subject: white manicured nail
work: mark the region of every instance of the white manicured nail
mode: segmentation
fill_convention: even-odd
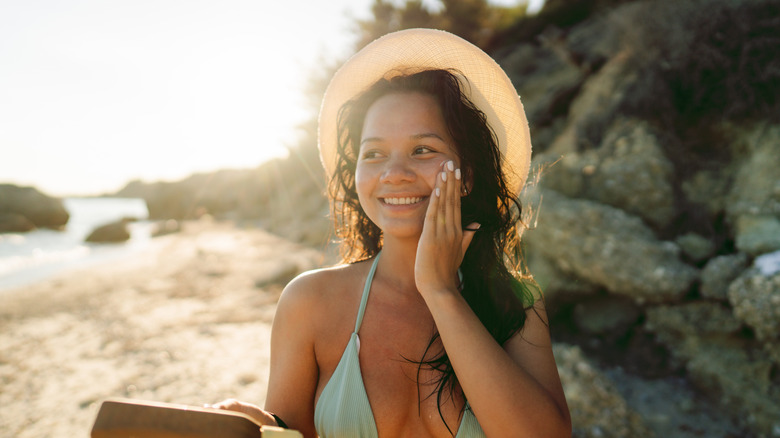
[[[440,188],[436,187],[438,188],[435,188],[435,193],[436,197],[439,197],[440,195]]]
[[[441,175],[442,181],[447,181],[447,176],[446,172],[442,172]]]
[[[455,170],[455,176],[456,180],[460,180],[461,178],[461,172],[459,168]]]
[[[453,161],[449,161],[447,164],[447,167],[449,171],[453,171],[454,169],[454,165]]]

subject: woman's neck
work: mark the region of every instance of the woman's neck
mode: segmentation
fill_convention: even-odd
[[[385,238],[380,258],[377,268],[377,275],[384,277],[401,290],[417,294],[414,272],[418,239],[403,239]]]

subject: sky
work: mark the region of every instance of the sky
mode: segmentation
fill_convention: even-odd
[[[193,173],[229,168],[253,168],[266,160],[287,154],[286,146],[296,144],[295,126],[311,117],[303,92],[308,77],[324,65],[347,56],[352,45],[355,18],[369,18],[370,0],[0,0],[0,182],[32,186],[54,196],[91,195],[117,191],[131,180],[179,180]],[[495,4],[512,5],[524,0],[491,0]],[[531,0],[529,9],[541,7],[540,0]]]

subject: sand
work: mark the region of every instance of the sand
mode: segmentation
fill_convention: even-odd
[[[205,220],[185,223],[182,232],[154,239],[148,248],[127,258],[74,271],[22,288],[0,292],[0,437],[88,437],[100,402],[112,396],[196,405],[215,402],[231,397],[263,405],[268,375],[270,329],[278,297],[284,284],[297,273],[326,263],[320,252],[284,240],[261,230]]]

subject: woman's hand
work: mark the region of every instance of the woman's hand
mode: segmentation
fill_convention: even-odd
[[[453,160],[443,164],[441,173],[437,176],[435,186],[430,200],[417,250],[415,266],[415,282],[420,293],[424,295],[435,292],[458,290],[458,282],[457,271],[479,224],[475,223],[468,225],[471,230],[463,232],[461,221],[461,190],[463,183],[460,169],[456,169]]]
[[[277,426],[277,422],[273,416],[256,405],[239,401],[234,399],[228,399],[213,405],[206,405],[203,407],[239,412],[247,415],[253,419],[259,424],[262,425]]]

